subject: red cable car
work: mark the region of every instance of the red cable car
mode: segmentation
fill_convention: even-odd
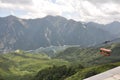
[[[111,50],[109,49],[104,48],[100,48],[100,54],[104,55],[105,56],[110,56]]]

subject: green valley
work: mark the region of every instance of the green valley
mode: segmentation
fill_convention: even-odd
[[[34,80],[83,80],[83,79],[100,73],[113,68],[119,66],[120,66],[120,44],[118,43],[112,43],[114,44],[103,45],[100,47],[104,47],[112,50],[111,56],[104,56],[100,54],[99,50],[100,46],[98,47],[95,46],[86,48],[74,47],[67,48],[67,49],[59,53],[58,53],[56,57],[53,57],[53,59],[62,59],[66,61],[66,60],[71,63],[71,66],[63,66],[57,67],[47,68],[44,70],[38,71],[40,72],[36,75]],[[80,64],[82,67],[82,68],[79,66]],[[62,71],[64,73],[61,73],[61,69]]]
[[[64,50],[59,52],[52,56],[50,56],[48,52],[47,53],[31,53],[24,51],[21,50],[14,52],[4,54],[0,54],[0,76],[1,80],[83,80],[83,79],[94,75],[110,69],[115,67],[120,66],[120,44],[118,43],[112,43],[114,44],[110,44],[101,46],[102,47],[108,48],[112,50],[111,56],[104,56],[100,54],[99,55],[99,50],[100,46],[98,47],[94,47],[96,46],[86,48],[76,47],[70,47]]]
[[[37,74],[37,72],[48,67],[50,67],[54,65],[60,66],[63,65],[67,65],[69,64],[68,61],[67,61],[60,59],[49,59],[51,58],[44,54],[38,54],[26,53],[22,51],[18,52],[20,53],[13,52],[6,54],[1,54],[0,57],[0,74],[4,79],[5,80],[28,80],[32,79],[33,76]]]

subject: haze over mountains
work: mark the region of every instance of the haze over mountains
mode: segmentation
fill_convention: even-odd
[[[47,16],[43,18],[31,19],[21,19],[11,15],[9,16],[0,18],[0,50],[13,50],[18,49],[27,50],[36,49],[42,47],[48,47],[52,45],[54,46],[69,45],[73,45],[88,46],[97,44],[105,41],[108,40],[114,39],[116,37],[120,34],[119,28],[120,24],[119,22],[115,22],[108,24],[104,25],[91,22],[89,23],[77,22],[73,20],[67,20],[66,18],[59,16]]]

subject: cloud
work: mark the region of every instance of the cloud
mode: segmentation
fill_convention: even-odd
[[[0,0],[2,3],[13,4],[31,4],[32,3],[31,0]]]
[[[98,3],[102,4],[111,2],[114,3],[120,3],[120,0],[85,0],[91,2],[92,3],[96,3],[94,4]]]
[[[24,14],[19,15],[19,17],[26,18],[34,18],[43,17],[47,15],[58,15],[63,16],[69,19],[73,19],[79,21],[83,21],[87,22],[92,21],[100,23],[106,23],[110,22],[115,21],[115,20],[120,21],[120,0],[0,0],[0,9],[2,9],[3,13],[6,10],[10,10],[10,12],[15,13],[13,14],[17,15],[18,11],[25,12]]]

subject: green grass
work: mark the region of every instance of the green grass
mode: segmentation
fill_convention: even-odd
[[[43,53],[29,53],[22,51],[17,52],[13,52],[6,54],[0,54],[0,78],[2,78],[5,80],[32,80],[40,71],[48,68],[53,66],[54,65],[59,67],[60,66],[64,65],[68,66],[72,64],[73,66],[77,64],[80,64],[86,68],[74,72],[77,72],[65,80],[83,80],[83,79],[88,77],[102,72],[112,68],[120,65],[120,44],[112,44],[110,45],[102,46],[106,48],[112,49],[112,51],[111,56],[104,56],[100,54],[99,53],[99,48],[101,47],[92,47],[88,48],[72,47],[68,48],[65,50],[59,53],[53,58],[52,58],[47,55]],[[64,75],[63,76],[64,78]]]
[[[67,60],[68,61],[74,63],[80,63],[85,66],[89,66],[98,65],[114,62],[119,62],[120,60],[120,44],[110,44],[112,45],[101,46],[109,49],[113,49],[112,50],[111,56],[104,56],[98,53],[100,53],[99,51],[100,47],[96,47],[98,48],[94,47],[85,48],[75,47],[67,48],[67,49],[61,52],[55,57],[54,58]]]
[[[116,63],[112,63],[101,65],[91,67],[83,69],[79,71],[75,74],[70,77],[69,77],[64,80],[83,80],[84,79],[92,76],[103,72],[118,66],[120,66],[120,62]]]
[[[65,65],[69,64],[69,62],[61,59],[52,59],[46,55],[44,54],[38,54],[26,53],[22,51],[18,53],[14,52],[6,54],[1,54],[0,57],[0,75],[6,80],[30,80],[28,79],[36,75],[38,71],[39,71],[48,67],[50,67],[54,65],[61,66],[61,65]]]

